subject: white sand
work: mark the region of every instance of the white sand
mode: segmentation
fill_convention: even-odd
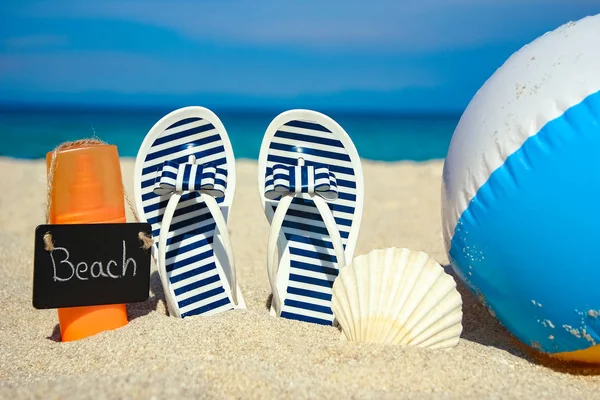
[[[44,222],[45,167],[43,162],[17,161],[0,157],[1,185],[0,202],[0,298],[2,313],[0,317],[0,398],[218,398],[493,398],[600,398],[600,369],[577,367],[566,368],[545,358],[537,357],[519,344],[460,286],[464,304],[464,331],[459,345],[451,350],[437,351],[342,342],[337,329],[271,317],[265,305],[270,293],[265,268],[268,227],[257,194],[256,162],[238,161],[238,185],[230,226],[241,286],[248,306],[248,311],[232,311],[208,318],[194,317],[182,320],[167,316],[158,277],[153,273],[151,298],[145,303],[129,306],[130,322],[126,327],[74,342],[58,343],[56,310],[36,310],[31,306],[33,233],[36,226]],[[366,202],[357,255],[379,248],[394,246],[426,251],[446,266],[447,260],[441,238],[440,207],[440,183],[442,162],[383,164],[365,162]],[[123,169],[126,185],[130,191],[133,160],[123,160]]]

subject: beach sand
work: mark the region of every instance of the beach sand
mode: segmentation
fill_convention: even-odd
[[[600,370],[584,367],[565,367],[545,357],[539,357],[517,342],[459,282],[459,288],[463,297],[464,327],[460,343],[455,348],[440,351],[343,342],[336,328],[270,317],[266,305],[270,292],[265,267],[268,226],[257,194],[256,162],[241,160],[237,162],[238,183],[230,225],[240,284],[249,310],[227,312],[211,317],[190,317],[182,320],[167,316],[157,272],[152,273],[150,298],[147,302],[128,306],[130,322],[127,326],[74,342],[58,343],[57,310],[35,310],[31,305],[32,282],[33,235],[35,227],[44,222],[45,192],[45,165],[43,161],[20,161],[0,157],[1,182],[0,203],[0,339],[0,398],[245,398],[374,398],[378,399],[467,398],[599,398]],[[366,201],[356,256],[374,249],[394,246],[426,251],[443,265],[448,264],[441,237],[440,207],[441,161],[418,163],[375,163],[364,161]],[[124,183],[130,194],[133,160],[122,160]]]

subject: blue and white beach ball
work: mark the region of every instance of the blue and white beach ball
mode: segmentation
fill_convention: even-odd
[[[480,89],[467,107],[454,133],[444,167],[442,196],[443,234],[451,264],[460,277],[486,304],[504,326],[524,343],[563,359],[600,363],[600,183],[600,14],[566,25],[537,39],[511,56]]]

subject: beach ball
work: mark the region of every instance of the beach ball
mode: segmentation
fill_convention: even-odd
[[[562,359],[596,363],[600,363],[600,185],[600,14],[566,24],[540,37],[513,54],[485,83],[468,105],[453,134],[443,171],[442,201],[443,235],[450,262],[455,272],[512,334],[529,346]]]

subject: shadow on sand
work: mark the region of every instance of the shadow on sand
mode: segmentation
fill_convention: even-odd
[[[158,303],[162,301],[166,310],[166,305],[165,296],[158,271],[154,271],[151,275],[150,280],[150,296],[145,302],[128,304],[127,309],[128,317],[129,321],[146,315],[157,310]]]

